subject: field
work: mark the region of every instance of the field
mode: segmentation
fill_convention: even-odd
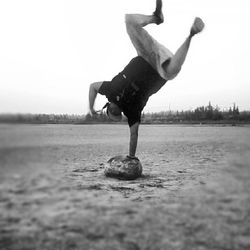
[[[103,173],[104,163],[112,156],[121,154],[127,155],[129,132],[127,125],[0,125],[0,249],[37,250],[71,250],[75,249],[112,250],[126,249],[130,250],[213,249],[228,249],[250,250],[250,127],[194,126],[148,126],[144,125],[140,127],[137,154],[143,165],[143,176],[137,180],[127,181],[106,178]]]

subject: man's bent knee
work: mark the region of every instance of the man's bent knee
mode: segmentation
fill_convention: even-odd
[[[138,21],[137,17],[136,19],[136,14],[125,14],[125,21],[126,25],[133,26],[139,26]]]
[[[126,24],[130,24],[134,23],[134,22],[133,18],[131,14],[125,14],[125,22]]]

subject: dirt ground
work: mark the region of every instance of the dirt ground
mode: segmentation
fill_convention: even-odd
[[[112,155],[127,154],[129,132],[126,125],[0,125],[0,250],[7,250],[62,250],[84,249],[93,250],[113,250],[125,249],[132,250],[211,249],[228,249],[250,250],[250,127],[182,126],[141,126],[139,134],[138,156],[143,164],[143,176],[136,180],[128,181],[106,178],[103,173],[104,164]]]

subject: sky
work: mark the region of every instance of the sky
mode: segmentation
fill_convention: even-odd
[[[90,83],[98,81],[109,81],[126,66],[136,53],[126,33],[124,18],[125,13],[134,13],[151,14],[155,8],[155,0],[97,0],[93,1],[73,0],[0,0],[0,113],[25,113],[86,114],[88,110],[88,93]],[[168,81],[160,91],[151,97],[144,111],[149,112],[168,110],[182,110],[193,109],[199,106],[207,105],[210,100],[213,106],[217,105],[222,109],[227,109],[235,103],[239,106],[240,110],[250,110],[250,78],[249,74],[250,42],[250,0],[163,0],[164,23],[160,25],[149,25],[145,28],[154,38],[164,45],[174,53],[187,37],[195,16],[198,16],[204,20],[206,27],[202,33],[193,38],[187,58],[181,71],[175,79]],[[95,108],[99,109],[106,103],[106,98],[98,95]]]

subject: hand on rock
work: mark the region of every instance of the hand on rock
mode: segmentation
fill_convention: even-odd
[[[127,155],[127,158],[131,160],[135,160],[139,161],[139,159],[135,156],[131,156]]]

